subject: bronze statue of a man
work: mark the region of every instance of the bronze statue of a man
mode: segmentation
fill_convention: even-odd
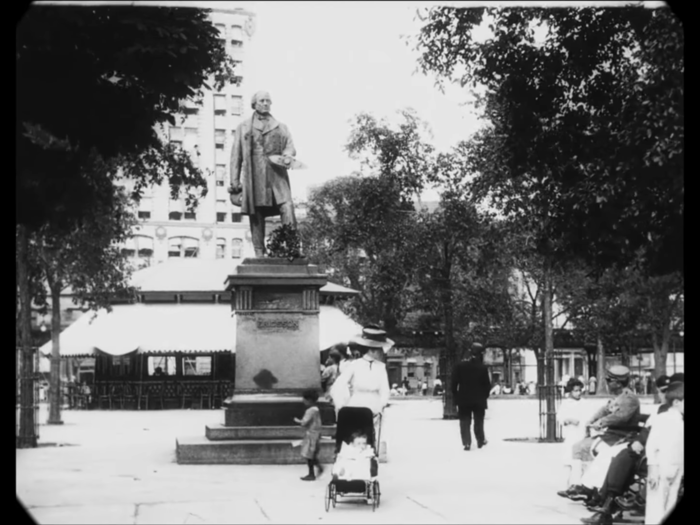
[[[271,99],[269,93],[261,90],[252,97],[253,116],[241,123],[236,130],[231,156],[231,190],[233,194],[241,193],[241,213],[249,216],[251,235],[256,257],[264,257],[265,217],[280,215],[282,224],[296,225],[288,173],[287,169],[271,162],[270,155],[281,155],[287,158],[294,157],[296,153],[291,135],[286,126],[275,119],[270,113]]]

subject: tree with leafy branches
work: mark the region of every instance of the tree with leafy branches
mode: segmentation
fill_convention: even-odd
[[[414,206],[410,201],[402,202],[394,184],[381,176],[350,176],[332,180],[312,192],[308,202],[306,219],[299,225],[304,254],[313,262],[324,266],[332,279],[346,286],[359,290],[360,294],[347,302],[343,308],[362,324],[381,322],[388,332],[394,331],[411,305],[411,291],[417,254],[416,245],[421,240],[416,236]]]
[[[445,336],[445,369],[442,371],[449,380],[459,359],[461,349],[466,349],[474,342],[486,343],[494,337],[494,328],[503,323],[504,303],[507,293],[507,270],[501,263],[500,251],[497,226],[489,215],[476,209],[474,205],[460,195],[449,191],[442,191],[439,208],[431,212],[425,211],[418,215],[417,235],[422,240],[417,245],[416,289],[414,304],[418,309],[440,316]],[[443,418],[455,418],[457,413],[451,389],[446,388]]]
[[[140,6],[31,6],[18,25],[16,39],[16,165],[18,316],[18,345],[22,350],[22,375],[28,379],[34,376],[31,341],[30,238],[43,227],[68,234],[93,219],[91,201],[99,209],[116,209],[116,193],[105,189],[105,172],[90,169],[96,156],[112,168],[106,178],[113,183],[126,178],[135,182],[134,193],[138,196],[144,187],[168,180],[174,197],[185,187],[190,207],[206,192],[206,178],[185,152],[163,141],[156,128],[166,122],[174,125],[184,99],[196,97],[212,82],[215,89],[235,80],[233,63],[205,9]],[[38,441],[34,430],[33,387],[30,380],[21,382],[18,447],[35,447]]]
[[[61,294],[70,288],[74,303],[93,311],[103,308],[111,310],[110,299],[115,295],[128,293],[131,268],[129,260],[118,245],[131,236],[137,223],[131,199],[122,188],[104,179],[105,185],[104,191],[111,191],[115,193],[111,206],[102,207],[98,201],[85,203],[90,210],[91,220],[77,224],[70,230],[54,230],[50,224],[45,225],[30,234],[29,248],[32,265],[32,274],[46,285],[48,294],[43,287],[36,296],[32,296],[33,303],[40,308],[50,304],[52,346],[48,424],[61,424],[61,387],[60,366]],[[93,174],[107,167],[92,165]]]
[[[622,7],[520,8],[430,8],[416,43],[421,70],[436,74],[439,86],[446,80],[484,89],[480,107],[492,126],[474,143],[493,150],[489,156],[499,164],[493,175],[501,190],[498,197],[506,199],[511,187],[526,184],[528,191],[546,196],[531,207],[548,211],[551,238],[562,240],[557,245],[558,258],[581,257],[597,270],[639,262],[651,275],[664,275],[683,270],[682,246],[684,129],[683,110],[683,28],[669,8]],[[474,29],[483,25],[492,33],[487,39],[476,39]]]
[[[352,158],[360,161],[360,171],[327,183],[312,193],[309,200],[307,218],[302,228],[302,242],[311,259],[322,264],[347,285],[361,291],[360,295],[347,305],[361,322],[380,322],[390,334],[397,326],[409,307],[416,260],[415,209],[412,199],[423,191],[434,148],[425,140],[430,130],[411,108],[398,111],[398,124],[361,112],[353,118],[346,150]]]
[[[479,104],[489,124],[468,143],[469,171],[475,175],[472,186],[475,199],[489,199],[505,216],[514,219],[533,235],[532,245],[543,261],[542,298],[545,348],[550,361],[553,349],[552,308],[553,276],[574,260],[585,259],[599,273],[608,267],[639,260],[649,273],[661,274],[681,268],[682,239],[677,235],[682,223],[683,64],[681,27],[669,11],[638,8],[568,8],[564,9],[510,8],[469,9],[431,7],[418,37],[419,67],[425,72],[437,73],[439,85],[446,80],[485,89]],[[493,36],[476,40],[474,30],[484,22]],[[547,438],[553,438],[555,421],[551,418],[547,425]],[[548,365],[547,386],[553,388],[553,369]],[[548,412],[554,412],[552,395],[547,397]],[[635,259],[641,247],[646,257]]]

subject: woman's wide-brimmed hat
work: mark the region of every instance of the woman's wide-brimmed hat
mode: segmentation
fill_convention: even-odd
[[[379,348],[385,351],[393,346],[394,342],[386,336],[386,332],[378,327],[374,326],[368,326],[363,328],[362,333],[354,337],[350,340],[350,344],[371,348]]]

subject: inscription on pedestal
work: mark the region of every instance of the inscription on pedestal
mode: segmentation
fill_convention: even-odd
[[[256,319],[256,327],[258,330],[262,330],[266,332],[278,332],[299,331],[299,324],[298,320],[288,319]]]
[[[278,291],[270,291],[262,289],[256,291],[253,295],[252,309],[259,310],[302,310],[302,294],[297,291],[290,292],[286,290]]]

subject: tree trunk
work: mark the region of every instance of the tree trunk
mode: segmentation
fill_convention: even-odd
[[[448,284],[442,294],[445,329],[445,339],[446,355],[445,363],[446,367],[445,374],[445,393],[443,409],[443,419],[456,419],[458,416],[457,408],[455,404],[451,386],[453,372],[457,362],[456,348],[454,334],[454,323],[451,291]]]
[[[621,345],[620,347],[621,359],[621,364],[629,368],[630,366],[630,355],[629,348],[625,345]]]
[[[547,413],[546,422],[546,441],[551,442],[556,441],[556,413],[554,371],[553,361],[554,357],[552,312],[552,293],[551,272],[548,268],[545,275],[542,299],[545,349],[545,375],[546,397],[546,409]]]
[[[608,394],[607,381],[605,380],[606,374],[606,355],[602,339],[599,333],[597,337],[597,371],[596,394]]]
[[[671,332],[667,322],[663,332],[662,330],[661,344],[659,344],[658,335],[655,333],[652,334],[652,339],[654,354],[654,378],[658,378],[662,375],[667,375],[667,359]],[[658,391],[654,388],[654,398],[656,403],[660,402]]]
[[[543,351],[541,348],[535,348],[534,350],[536,359],[537,377],[537,385],[541,386],[545,384],[545,367]]]
[[[52,353],[51,360],[51,370],[49,394],[49,414],[47,423],[60,425],[64,423],[61,419],[61,387],[60,366],[61,362],[59,337],[60,333],[60,284],[55,282],[50,282],[51,298],[51,309],[52,313],[51,326]]]
[[[16,437],[16,448],[37,448],[37,440],[35,424],[34,397],[34,351],[31,338],[31,297],[28,270],[29,266],[28,253],[28,233],[25,226],[19,224],[18,229],[16,257],[17,261],[17,270],[19,293],[20,311],[18,332],[20,337],[17,345],[21,348],[20,402],[19,431]]]

